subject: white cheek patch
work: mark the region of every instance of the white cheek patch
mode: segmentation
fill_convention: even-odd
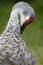
[[[21,27],[23,25],[25,21],[25,18],[22,14],[21,16]]]
[[[23,26],[23,25],[26,21],[27,20],[31,17],[29,16],[23,17],[25,16],[21,15],[21,26]]]
[[[26,16],[26,20],[28,20],[30,18],[30,14],[29,16]]]
[[[25,21],[25,16],[23,15],[23,11],[24,10],[20,9],[20,24],[22,27]]]

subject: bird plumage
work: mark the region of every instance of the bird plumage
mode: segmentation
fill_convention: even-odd
[[[25,11],[27,11],[27,14],[29,14],[30,13],[33,17],[35,16],[35,13],[32,7],[28,4],[26,2],[22,2],[22,1],[15,4],[15,5],[13,6],[12,11],[18,8],[25,10]],[[26,14],[26,13],[25,13]]]
[[[30,51],[28,51],[28,49],[27,49],[25,42],[20,38],[20,23],[19,23],[18,15],[19,15],[19,8],[16,9],[14,8],[14,9],[13,8],[11,13],[10,18],[8,22],[8,23],[4,31],[3,32],[0,36],[0,65],[35,65],[35,59],[34,57]],[[21,2],[19,2],[21,4]],[[23,3],[23,2],[22,2]],[[18,5],[17,5],[18,6]],[[25,5],[24,5],[25,6]]]

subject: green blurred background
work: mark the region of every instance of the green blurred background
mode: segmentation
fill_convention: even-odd
[[[43,0],[22,0],[30,4],[34,9],[36,13],[36,17],[33,22],[33,23],[28,26],[27,27],[24,31],[21,36],[22,36],[22,37],[25,41],[29,50],[32,52],[36,59],[36,64],[39,65],[43,65]],[[0,34],[1,34],[3,30],[4,30],[9,18],[12,7],[15,3],[21,1],[19,0],[0,0]]]

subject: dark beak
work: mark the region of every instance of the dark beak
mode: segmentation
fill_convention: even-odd
[[[21,30],[20,34],[22,34],[22,33],[26,27],[24,24],[23,26],[21,26],[20,30]]]

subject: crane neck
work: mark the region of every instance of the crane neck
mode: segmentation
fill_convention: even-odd
[[[6,28],[3,33],[8,36],[13,35],[18,35],[19,37],[20,33],[20,27],[18,15],[19,15],[19,9],[15,9],[17,10],[12,11],[10,17],[10,18],[6,27]]]

